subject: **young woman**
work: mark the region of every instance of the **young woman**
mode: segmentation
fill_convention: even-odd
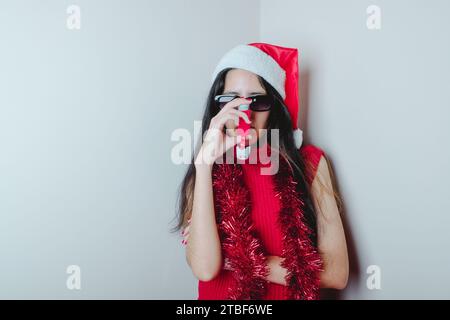
[[[182,184],[180,196],[180,210],[176,230],[182,229],[183,241],[186,247],[186,259],[195,276],[199,279],[198,299],[319,299],[319,287],[341,289],[346,286],[349,270],[346,242],[340,215],[340,199],[334,189],[333,175],[325,154],[321,149],[313,145],[301,145],[301,131],[296,127],[298,107],[297,81],[297,50],[261,43],[254,43],[235,47],[222,58],[213,75],[214,80],[208,98],[202,124],[203,141],[193,158]],[[272,175],[262,174],[262,170],[272,163],[263,163],[258,155],[256,162],[245,161],[233,164],[216,162],[230,152],[240,140],[234,131],[238,119],[251,125],[251,134],[245,137],[245,146],[250,146],[250,156],[265,151],[268,155],[279,154],[278,171]],[[274,129],[278,130],[278,143],[275,149],[270,132]],[[241,105],[248,105],[251,111],[249,116],[237,108]]]

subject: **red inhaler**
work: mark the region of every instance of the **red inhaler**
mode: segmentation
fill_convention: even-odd
[[[237,158],[241,160],[245,160],[249,158],[250,152],[250,146],[245,147],[246,137],[247,136],[249,135],[250,131],[250,123],[247,123],[243,118],[239,117],[239,120],[237,128],[238,130],[238,134],[241,138],[240,137],[240,141],[236,146],[236,154]],[[238,110],[244,112],[247,116],[249,120],[251,111],[248,104],[242,104],[238,106]]]

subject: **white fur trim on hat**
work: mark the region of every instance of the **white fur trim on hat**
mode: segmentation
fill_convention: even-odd
[[[301,147],[303,140],[303,133],[301,129],[297,128],[296,130],[295,128],[293,132],[295,144],[297,149],[299,149]]]
[[[212,81],[214,81],[220,71],[227,68],[237,68],[246,70],[254,73],[262,77],[276,89],[284,100],[285,98],[285,79],[286,77],[284,69],[269,55],[258,48],[250,45],[238,45],[226,53],[221,59],[213,72]]]

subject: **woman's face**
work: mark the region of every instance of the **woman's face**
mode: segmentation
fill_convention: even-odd
[[[241,69],[233,69],[226,73],[224,90],[222,94],[235,94],[244,97],[260,94],[266,94],[266,90],[262,86],[258,79],[257,75],[249,71]],[[255,143],[262,134],[262,129],[267,128],[267,122],[269,117],[270,111],[254,112],[252,111],[250,117],[251,127],[255,129],[250,131],[251,137],[246,144],[246,145]],[[225,123],[226,128],[232,129],[236,128],[234,121],[230,120]]]

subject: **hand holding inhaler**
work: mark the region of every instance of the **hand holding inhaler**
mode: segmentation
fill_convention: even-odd
[[[248,159],[250,152],[250,146],[245,147],[246,138],[249,134],[250,128],[250,123],[248,123],[241,118],[239,118],[239,121],[237,129],[238,134],[240,137],[239,143],[236,146],[236,155],[238,159],[244,160]],[[238,106],[238,110],[244,112],[250,120],[250,115],[251,111],[248,104],[242,104]]]
[[[229,148],[233,147],[238,143],[236,135],[224,130],[225,123],[232,121],[237,125],[247,122],[249,126],[251,121],[247,114],[237,109],[241,105],[247,105],[251,103],[251,99],[247,98],[235,97],[235,98],[220,104],[220,111],[211,119],[210,124],[202,143],[195,161],[196,166],[206,164],[204,165],[212,166],[216,159],[225,153]],[[243,141],[245,144],[245,136]]]

